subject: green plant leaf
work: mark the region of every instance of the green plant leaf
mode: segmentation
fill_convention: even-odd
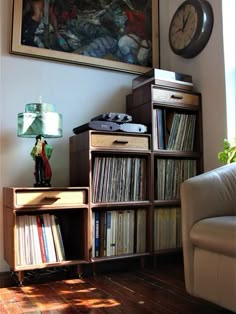
[[[235,142],[233,146],[231,146],[232,144],[226,139],[224,139],[223,147],[223,151],[222,151],[218,153],[218,157],[219,161],[220,161],[225,164],[231,163],[236,161],[236,146]]]

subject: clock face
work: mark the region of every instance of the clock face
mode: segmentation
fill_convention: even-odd
[[[193,38],[196,31],[198,19],[198,16],[195,7],[189,4],[187,4],[181,8],[176,14],[173,19],[172,22],[170,30],[170,40],[174,48],[178,50],[185,49],[183,48],[187,47]]]
[[[171,48],[174,53],[183,57],[187,58],[191,58],[197,55],[204,48],[208,41],[210,37],[212,31],[213,25],[213,11],[208,1],[204,0],[185,0],[176,11],[171,21],[169,31],[169,43]]]

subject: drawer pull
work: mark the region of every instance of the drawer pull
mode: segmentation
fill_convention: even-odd
[[[47,201],[52,202],[56,201],[60,199],[60,197],[53,196],[51,197],[44,197],[43,200]]]
[[[171,95],[172,100],[173,99],[177,99],[180,100],[184,98],[181,96]]]
[[[113,141],[113,144],[128,144],[128,141],[126,140],[117,140]]]

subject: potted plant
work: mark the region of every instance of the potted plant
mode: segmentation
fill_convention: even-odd
[[[236,143],[231,143],[226,139],[224,139],[224,144],[223,149],[224,147],[223,151],[219,152],[218,154],[218,158],[222,163],[227,164],[234,162],[236,162]]]

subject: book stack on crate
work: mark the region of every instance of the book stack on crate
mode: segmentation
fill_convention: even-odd
[[[181,227],[181,207],[160,207],[155,209],[154,214],[154,251],[170,249],[181,248],[182,244]]]
[[[52,214],[45,213],[41,215],[19,215],[16,217],[17,223],[17,236],[19,240],[18,242],[17,259],[17,265],[30,265],[46,263],[51,263],[60,262],[65,260],[65,254],[61,231],[59,222],[58,217]]]
[[[180,200],[180,187],[181,183],[191,177],[195,176],[197,172],[197,167],[196,160],[188,159],[165,159],[158,158],[156,161],[156,168],[157,173],[155,181],[155,193],[156,199],[161,200]]]
[[[124,209],[120,210],[93,211],[92,218],[93,242],[93,248],[92,257],[107,257],[139,253],[144,253],[146,250],[146,209],[140,209],[134,210],[130,209]]]
[[[144,200],[146,197],[146,159],[138,157],[95,157],[94,161],[93,174],[93,202],[108,202],[129,201],[133,201]]]
[[[196,116],[195,114],[174,112],[167,109],[159,108],[153,108],[153,150],[162,149],[181,151],[193,151],[194,136],[195,132]]]

